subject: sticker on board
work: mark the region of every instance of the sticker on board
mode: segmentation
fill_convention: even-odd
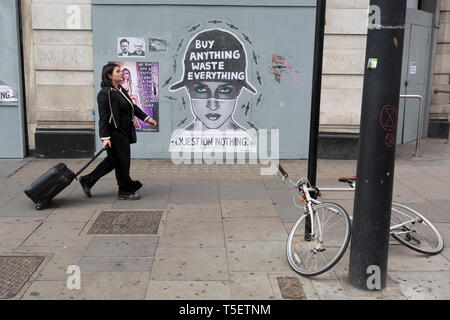
[[[167,52],[168,47],[167,42],[166,40],[153,38],[149,38],[149,52]]]
[[[413,62],[411,62],[410,65],[410,74],[413,75],[417,74],[417,62],[415,61]]]
[[[18,96],[16,91],[4,82],[0,80],[0,102],[18,102]]]
[[[118,61],[108,63],[116,63],[120,68],[123,75],[123,80],[121,85],[127,92],[132,101],[130,101],[141,109],[149,116],[157,121],[158,125],[155,127],[134,117],[133,121],[137,132],[159,132],[159,92],[158,86],[159,80],[159,62],[154,62]]]
[[[145,42],[144,38],[121,37],[117,39],[117,47],[118,57],[136,57],[136,58],[140,57],[144,58],[146,55],[145,46]]]

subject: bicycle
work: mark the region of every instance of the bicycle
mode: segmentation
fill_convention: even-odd
[[[303,213],[294,224],[289,233],[287,241],[286,251],[289,264],[299,274],[310,277],[321,274],[331,269],[343,256],[349,244],[351,235],[351,218],[345,209],[336,203],[328,202],[323,203],[315,199],[320,194],[320,190],[316,187],[311,186],[307,179],[299,179],[296,183],[288,178],[288,174],[280,164],[279,169],[282,175],[282,180],[285,184],[287,179],[298,191],[293,198],[295,206],[302,208],[295,200],[297,196],[303,204]],[[433,255],[440,253],[444,247],[443,239],[436,227],[425,217],[415,210],[399,203],[392,203],[390,235],[400,243],[411,249],[424,254]],[[323,191],[354,191],[356,184],[356,178],[339,178],[340,182],[348,183],[351,188],[322,188]]]

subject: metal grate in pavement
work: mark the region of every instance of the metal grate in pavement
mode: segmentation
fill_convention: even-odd
[[[286,299],[300,300],[305,299],[305,294],[301,285],[298,279],[299,278],[285,276],[287,277],[277,277],[277,281],[283,298]]]
[[[17,295],[24,285],[38,268],[45,258],[41,256],[0,256],[0,299],[8,299]]]
[[[159,226],[163,211],[102,211],[90,229],[88,234],[156,234]]]

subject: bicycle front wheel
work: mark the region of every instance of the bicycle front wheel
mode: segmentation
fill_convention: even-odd
[[[298,219],[290,231],[287,242],[287,255],[288,261],[292,268],[298,273],[304,276],[316,276],[329,270],[340,260],[348,246],[351,234],[351,223],[348,213],[339,205],[332,203],[324,203],[314,206],[312,215],[306,213]],[[309,238],[305,236],[305,225],[307,221],[307,216],[312,218],[314,229]]]
[[[443,238],[436,227],[425,217],[414,209],[399,203],[392,203],[391,218],[391,234],[394,239],[411,249],[424,254],[434,255],[439,253],[443,250],[444,244]]]

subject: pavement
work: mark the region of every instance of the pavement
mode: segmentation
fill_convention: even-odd
[[[92,190],[93,198],[87,198],[76,181],[55,198],[50,208],[36,212],[33,202],[24,195],[23,190],[44,172],[59,162],[63,162],[74,170],[80,168],[87,159],[42,159],[29,158],[20,160],[1,160],[0,166],[0,256],[43,256],[44,260],[26,283],[12,299],[128,299],[169,300],[175,299],[200,300],[265,300],[293,298],[287,296],[282,280],[295,282],[299,299],[341,300],[368,299],[414,300],[419,299],[450,299],[450,246],[437,256],[426,256],[390,241],[387,287],[380,291],[372,292],[357,290],[348,283],[349,248],[341,260],[332,270],[313,278],[305,278],[292,271],[288,264],[285,253],[285,244],[290,228],[299,215],[298,209],[292,204],[293,189],[283,184],[277,176],[260,176],[261,165],[176,165],[168,160],[132,160],[131,176],[143,182],[144,186],[140,192],[143,198],[138,201],[117,201],[117,188],[113,173],[100,180]],[[406,204],[422,212],[438,227],[446,243],[450,243],[450,145],[439,139],[424,139],[423,144],[423,158],[413,158],[415,143],[398,146],[393,200]],[[117,210],[122,212],[163,211],[156,234],[90,234],[89,231],[104,210]],[[357,161],[318,160],[318,187],[337,186],[337,177],[355,175]],[[323,199],[339,203],[351,214],[353,210],[353,193],[329,192],[323,194]],[[280,161],[292,177],[306,177],[307,161]],[[81,289],[70,290],[67,284],[69,276],[68,266],[79,266],[81,278]],[[123,219],[122,226],[132,221]]]

